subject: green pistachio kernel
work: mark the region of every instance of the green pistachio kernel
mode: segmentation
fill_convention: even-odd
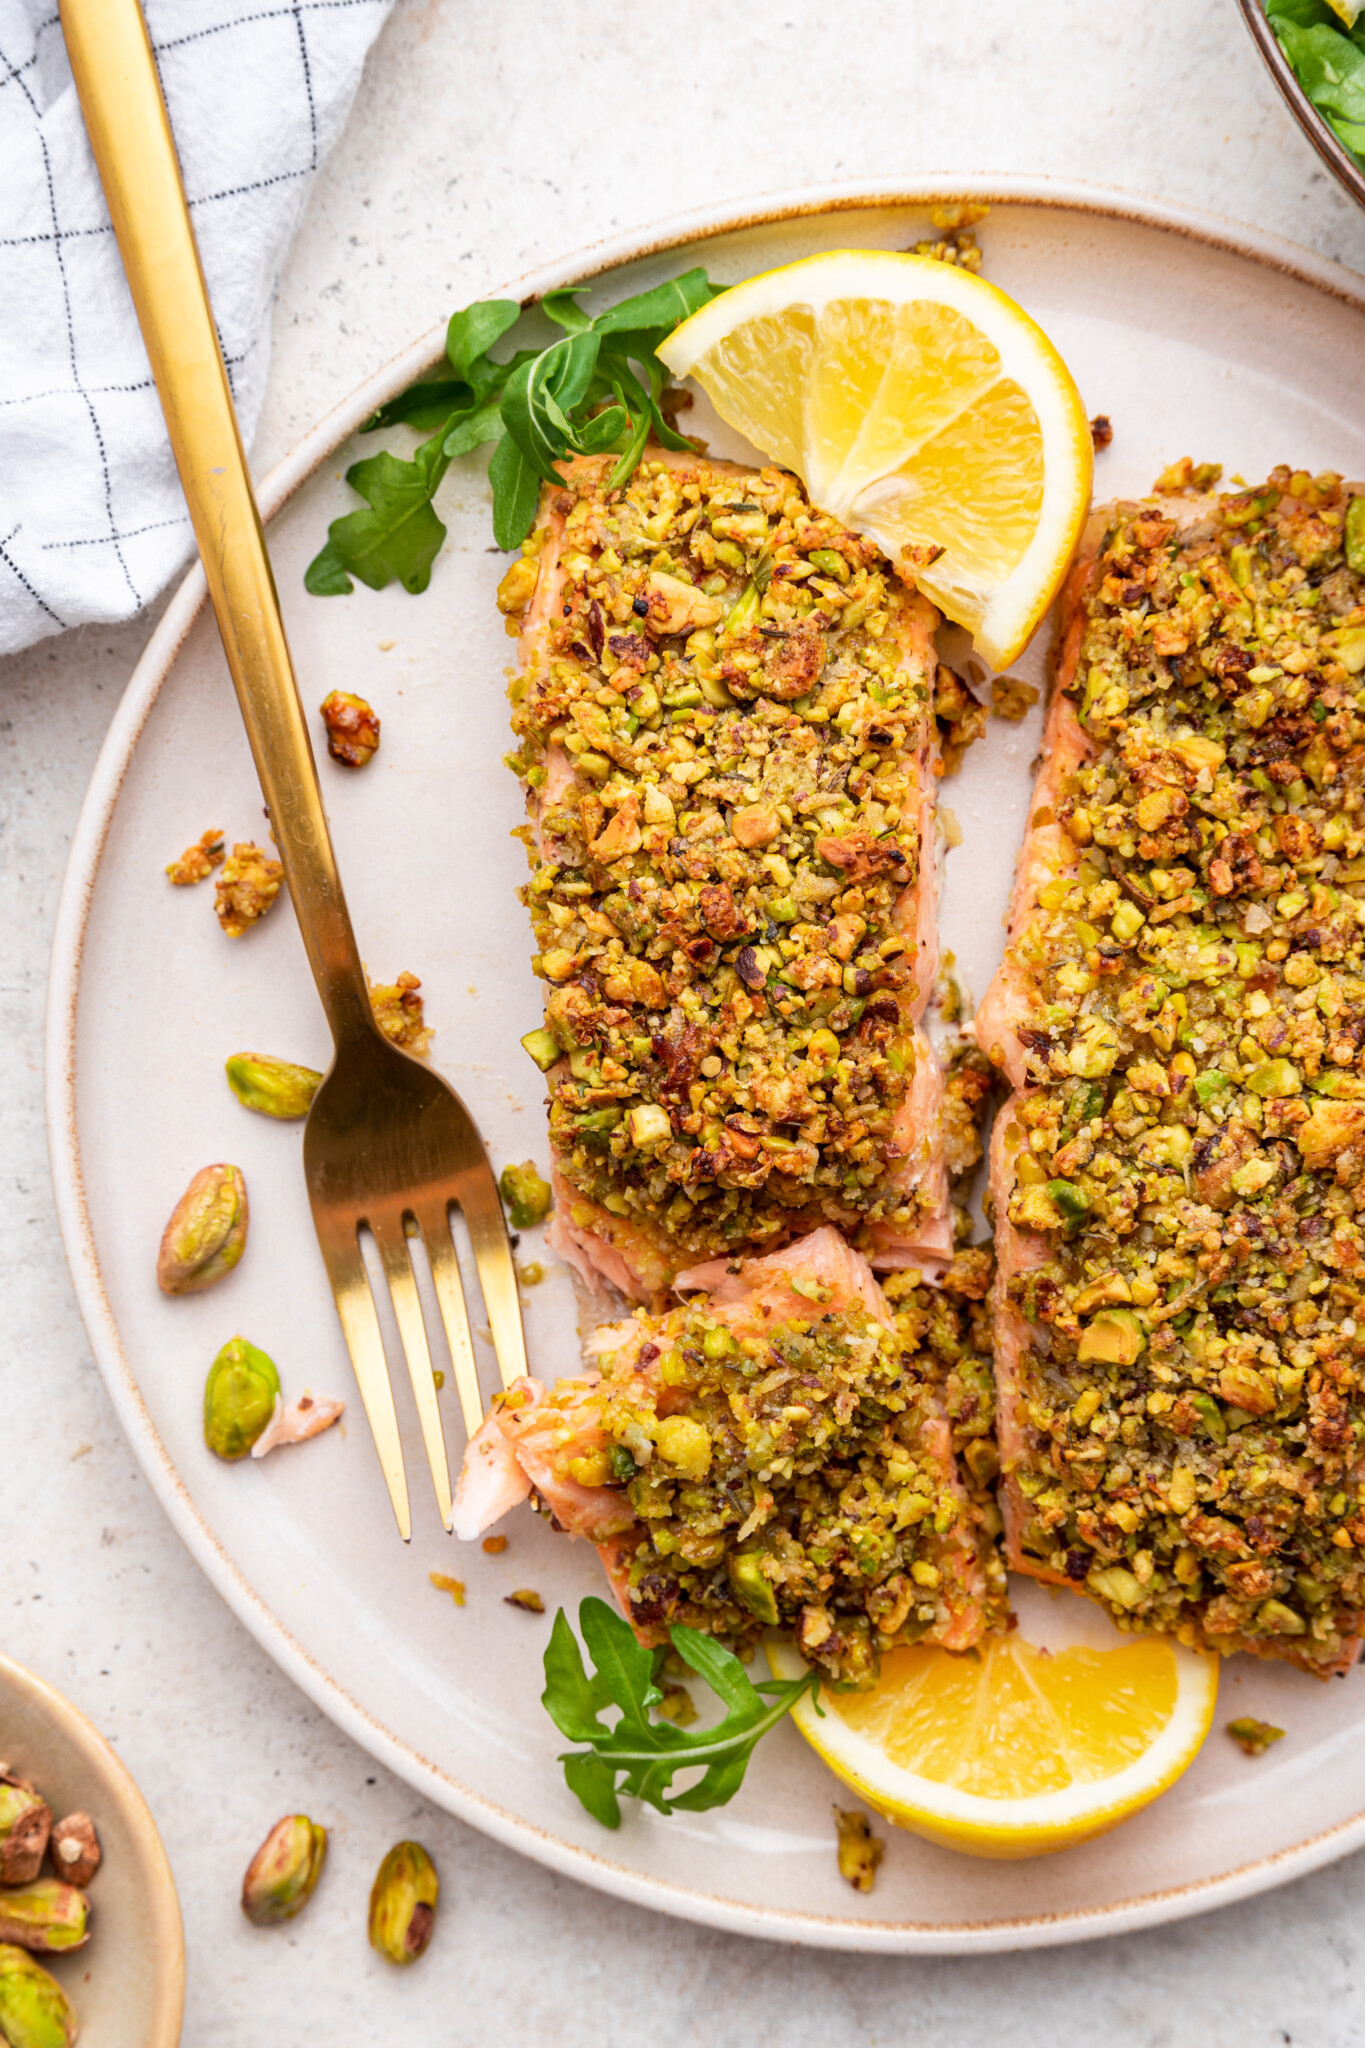
[[[61,1953],[82,1947],[88,1939],[89,1902],[81,1889],[54,1879],[40,1879],[19,1888],[0,1891],[0,1944],[11,1944],[42,1953]]]
[[[258,1113],[282,1120],[296,1120],[307,1115],[323,1077],[317,1071],[268,1055],[241,1053],[226,1061],[225,1073],[230,1087],[242,1104]]]
[[[1347,565],[1354,573],[1365,575],[1365,495],[1351,498],[1346,514],[1344,532],[1344,542]]]
[[[1085,1582],[1100,1599],[1129,1610],[1139,1605],[1143,1597],[1143,1586],[1134,1573],[1124,1567],[1118,1565],[1090,1571]]]
[[[775,1626],[779,1620],[774,1588],[763,1572],[761,1552],[731,1553],[727,1566],[731,1585],[740,1601],[766,1626]]]
[[[1055,1179],[1047,1182],[1047,1192],[1063,1215],[1069,1221],[1079,1221],[1090,1209],[1089,1197],[1077,1186],[1065,1179]]]
[[[439,1879],[430,1856],[420,1844],[405,1840],[389,1851],[381,1865],[371,1892],[368,1925],[370,1944],[385,1958],[397,1966],[408,1966],[424,1952],[431,1940],[439,1894]]]
[[[534,1161],[527,1160],[518,1164],[509,1164],[504,1168],[499,1181],[499,1192],[507,1212],[510,1226],[514,1231],[522,1231],[542,1222],[549,1212],[552,1204],[551,1186],[542,1178]]]
[[[1077,1354],[1081,1363],[1103,1363],[1124,1367],[1135,1363],[1147,1346],[1146,1332],[1139,1318],[1132,1310],[1121,1307],[1107,1307],[1096,1313],[1082,1333]]]
[[[204,1399],[204,1434],[208,1449],[227,1462],[245,1458],[268,1424],[280,1394],[279,1373],[270,1357],[242,1337],[235,1337],[222,1346],[209,1371]]]
[[[227,1275],[239,1261],[247,1243],[248,1207],[245,1183],[239,1167],[221,1162],[199,1170],[172,1213],[162,1238],[157,1261],[157,1280],[162,1291],[172,1296],[201,1291]]]
[[[1212,1396],[1202,1391],[1194,1391],[1188,1396],[1190,1404],[1201,1418],[1208,1434],[1218,1443],[1225,1443],[1227,1435],[1227,1423],[1222,1410]]]
[[[559,1044],[552,1034],[546,1029],[536,1029],[521,1037],[520,1043],[542,1072],[548,1071],[563,1056]]]
[[[1285,1731],[1267,1722],[1251,1717],[1239,1717],[1226,1724],[1226,1731],[1248,1756],[1260,1756],[1274,1743],[1284,1738]],[[1365,505],[1365,498],[1354,502]]]
[[[321,1873],[328,1845],[327,1831],[305,1815],[297,1814],[284,1817],[273,1827],[249,1864],[243,1881],[241,1904],[244,1914],[257,1927],[282,1923],[299,1915],[311,1897]]]
[[[16,2048],[71,2048],[77,2037],[76,2015],[58,1982],[22,1947],[6,1944],[0,1946],[0,2039]]]
[[[1286,1058],[1276,1058],[1262,1064],[1247,1077],[1246,1086],[1254,1093],[1264,1098],[1279,1099],[1299,1094],[1302,1084],[1298,1069]]]

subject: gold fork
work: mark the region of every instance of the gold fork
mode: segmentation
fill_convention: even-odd
[[[226,653],[300,929],[335,1044],[335,1059],[315,1098],[304,1133],[305,1176],[319,1243],[400,1532],[408,1540],[411,1518],[398,1425],[376,1306],[361,1252],[361,1228],[373,1235],[393,1305],[442,1520],[452,1525],[451,1488],[428,1337],[410,1253],[409,1235],[419,1234],[426,1249],[468,1432],[482,1420],[482,1402],[450,1211],[457,1206],[465,1216],[502,1378],[507,1385],[527,1370],[516,1278],[497,1187],[475,1124],[452,1087],[385,1039],[376,1026],[329,836],[313,756],[149,38],[137,0],[61,0],[60,14],[73,74],[166,420]]]

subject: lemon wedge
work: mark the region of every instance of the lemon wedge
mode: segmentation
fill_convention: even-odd
[[[1218,1687],[1218,1657],[1184,1649],[1162,1637],[1123,1639],[1111,1650],[1075,1645],[1051,1655],[1012,1634],[988,1639],[975,1654],[957,1655],[935,1648],[900,1648],[885,1656],[878,1685],[866,1693],[819,1693],[820,1716],[807,1696],[793,1711],[800,1730],[834,1772],[892,1822],[967,1854],[1013,1859],[1057,1851],[1106,1832],[1150,1803],[1179,1777],[1196,1756],[1213,1719]],[[775,1676],[796,1677],[806,1668],[790,1644],[773,1642],[767,1652]]]
[[[841,251],[813,257],[734,286],[681,324],[657,351],[675,377],[695,377],[725,420],[768,456],[801,476],[815,505],[872,539],[951,618],[970,630],[981,656],[997,671],[1016,659],[1047,610],[1066,572],[1087,512],[1092,476],[1092,441],[1082,402],[1063,360],[1041,329],[1006,295],[977,276],[932,258],[877,251]]]

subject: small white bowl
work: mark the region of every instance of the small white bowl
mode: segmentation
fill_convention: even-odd
[[[70,1702],[38,1676],[0,1655],[0,1759],[36,1786],[53,1810],[54,1821],[77,1809],[91,1815],[104,1853],[101,1865],[90,1885],[92,1935],[84,1948],[66,1955],[37,1958],[61,1983],[78,2016],[80,2048],[175,2048],[181,2037],[185,1981],[184,1940],[179,1905],[169,1862],[148,1808],[126,1767],[99,1732]]]

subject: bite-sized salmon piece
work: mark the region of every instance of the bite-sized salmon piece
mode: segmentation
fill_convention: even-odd
[[[848,1233],[878,1266],[944,1264],[953,1250],[940,1069],[922,1025],[938,970],[934,609],[892,575],[873,545],[811,508],[794,476],[652,450],[624,489],[608,488],[614,458],[574,460],[544,496],[538,527],[499,598],[521,621],[513,722],[528,799],[535,968],[549,986],[537,1058],[546,1064],[559,1207],[551,1242],[581,1270],[638,1299],[661,1303],[676,1272],[704,1260],[768,1250],[827,1222]]]
[[[961,1650],[981,1638],[996,1588],[988,1587],[981,1552],[981,1515],[957,1467],[935,1357],[909,1342],[864,1257],[827,1225],[776,1252],[678,1276],[709,1291],[660,1316],[642,1311],[595,1334],[589,1371],[548,1388],[523,1380],[497,1401],[467,1452],[457,1492],[457,1533],[470,1539],[533,1489],[561,1528],[595,1542],[621,1605],[644,1642],[662,1641],[674,1620],[742,1639],[767,1624],[790,1630],[807,1658],[842,1683],[868,1682],[883,1651],[897,1642],[930,1641]]]
[[[1014,1568],[1091,1595],[1125,1628],[1169,1631],[1188,1644],[1286,1659],[1325,1677],[1355,1662],[1365,1621],[1365,1339],[1358,1332],[1365,1176],[1365,907],[1353,877],[1365,874],[1365,766],[1354,681],[1365,667],[1365,497],[1335,476],[1276,470],[1264,485],[1221,496],[1185,461],[1151,500],[1108,507],[1093,521],[1065,598],[1054,704],[1012,904],[1005,961],[977,1016],[976,1037],[1016,1091],[997,1120],[990,1161],[997,1234],[994,1334],[1006,1558]]]

